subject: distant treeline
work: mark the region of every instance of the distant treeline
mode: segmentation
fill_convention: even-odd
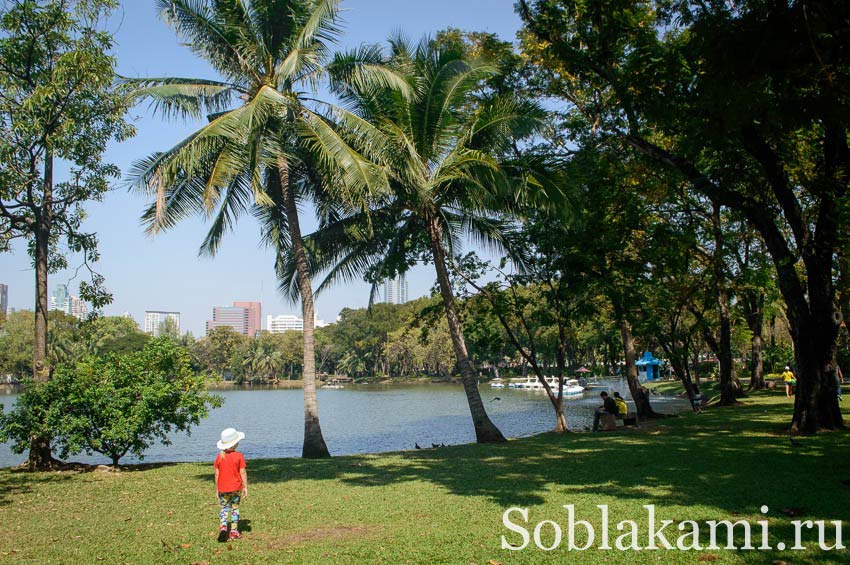
[[[447,325],[437,298],[422,298],[403,305],[375,304],[368,308],[342,310],[338,322],[316,331],[317,371],[324,375],[344,375],[359,379],[398,379],[418,377],[447,380],[455,377],[454,357]],[[163,331],[176,343],[188,351],[193,369],[211,378],[240,382],[269,382],[300,379],[302,366],[303,336],[298,330],[275,334],[264,332],[254,339],[225,328],[216,328],[207,337],[195,338],[190,332],[179,336],[173,327],[165,327]],[[151,337],[143,332],[130,317],[98,317],[81,322],[60,312],[51,312],[49,350],[51,366],[74,363],[88,356],[140,351]],[[460,302],[463,325],[471,358],[480,376],[484,379],[525,374],[527,367],[510,342],[488,302],[474,295]],[[584,319],[576,318],[569,329],[571,336],[566,354],[568,367],[586,365],[598,374],[616,373],[622,360],[617,326],[601,308]],[[0,375],[18,380],[31,378],[34,316],[29,310],[9,314],[0,331]],[[547,308],[545,302],[534,300],[535,310],[527,317],[535,335],[538,358],[546,365],[554,368],[558,340],[554,329],[538,312]],[[773,373],[792,356],[790,342],[783,324],[776,324],[765,340],[765,370]],[[693,369],[702,378],[716,373],[716,363],[705,360],[709,347],[695,347]],[[736,325],[734,341],[741,364],[745,362],[749,347],[749,334],[744,323]],[[658,356],[664,353],[650,345],[658,339],[648,334],[639,338],[642,348],[655,349]],[[840,350],[840,357],[850,357],[846,346]],[[523,292],[534,293],[534,288],[526,288]]]

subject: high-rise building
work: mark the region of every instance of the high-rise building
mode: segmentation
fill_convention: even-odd
[[[386,280],[384,286],[384,302],[388,304],[405,304],[408,300],[408,284],[405,275],[402,274],[392,279]]]
[[[242,307],[234,307],[213,307],[213,319],[206,322],[206,331],[207,335],[214,329],[220,327],[229,327],[234,331],[248,336],[249,318],[249,309]]]
[[[287,331],[303,331],[303,319],[295,315],[289,314],[276,316],[266,315],[267,329],[270,333],[281,333]]]
[[[74,296],[70,296],[70,315],[75,316],[79,321],[85,319],[88,313],[88,308],[86,302]]]
[[[49,310],[58,310],[70,315],[71,313],[71,296],[69,293],[66,285],[62,284],[56,286],[51,296],[50,301]]]
[[[254,337],[258,335],[262,328],[261,323],[262,316],[261,318],[262,307],[260,302],[237,301],[232,303],[234,307],[240,307],[248,310],[248,320],[247,335]]]
[[[8,315],[8,285],[4,284],[0,284],[0,313],[4,316]]]
[[[158,338],[162,333],[165,324],[167,320],[171,320],[171,325],[175,328],[178,334],[180,333],[180,318],[181,316],[179,312],[153,311],[146,311],[144,319],[144,332],[152,335]]]
[[[275,316],[267,315],[266,320],[267,330],[271,333],[281,333],[287,331],[303,331],[303,318],[292,314],[287,314]],[[314,327],[319,329],[328,325],[325,321],[317,319],[317,315],[314,315]]]
[[[67,285],[61,284],[56,286],[50,298],[49,310],[56,310],[64,312],[65,314],[73,316],[82,321],[88,315],[88,308],[86,302],[76,296],[71,295],[68,290]]]

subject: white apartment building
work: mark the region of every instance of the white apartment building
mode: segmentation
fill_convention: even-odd
[[[386,280],[384,286],[384,302],[388,304],[395,304],[399,305],[404,304],[408,301],[408,284],[405,275],[402,274],[392,279]]]
[[[79,320],[83,320],[87,317],[88,313],[88,308],[86,302],[74,296],[70,296],[70,315],[74,316]]]
[[[159,337],[164,323],[169,319],[173,321],[178,333],[180,333],[180,312],[152,311],[146,311],[144,319],[144,332],[152,335],[155,337]]]
[[[292,314],[285,314],[276,316],[266,315],[266,328],[269,333],[281,333],[287,331],[303,331],[303,318]],[[314,317],[314,328],[320,328],[327,326],[327,323]]]

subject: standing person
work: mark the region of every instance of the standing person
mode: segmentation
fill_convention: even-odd
[[[618,412],[616,404],[613,398],[609,397],[607,391],[603,391],[599,394],[603,401],[603,405],[599,406],[595,411],[594,416],[593,430],[594,432],[598,431],[600,419],[605,415],[611,415],[616,416]]]
[[[796,383],[796,379],[794,375],[789,366],[785,366],[785,369],[782,375],[786,390],[786,397],[790,398],[793,394],[793,388]]]
[[[240,441],[245,438],[245,434],[233,428],[227,428],[221,432],[221,438],[217,443],[217,448],[222,452],[216,457],[214,465],[215,473],[216,495],[221,507],[219,516],[220,522],[218,541],[235,540],[241,538],[238,528],[240,501],[247,496],[248,488],[245,457],[236,450]],[[228,513],[230,520],[230,530],[228,535]]]
[[[693,396],[691,400],[692,406],[693,411],[698,414],[701,413],[702,409],[703,398],[701,393],[698,387],[695,384],[693,387]]]
[[[844,381],[842,371],[839,365],[836,364],[836,381],[837,397],[839,402],[843,401],[841,386]]]

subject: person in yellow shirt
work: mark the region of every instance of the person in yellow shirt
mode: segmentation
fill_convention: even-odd
[[[785,366],[785,369],[782,375],[786,390],[786,397],[790,398],[793,393],[793,386],[796,385],[796,379],[794,375],[789,366]]]
[[[618,410],[618,415],[622,418],[626,418],[628,414],[628,407],[625,401],[618,392],[614,392],[614,400]]]

